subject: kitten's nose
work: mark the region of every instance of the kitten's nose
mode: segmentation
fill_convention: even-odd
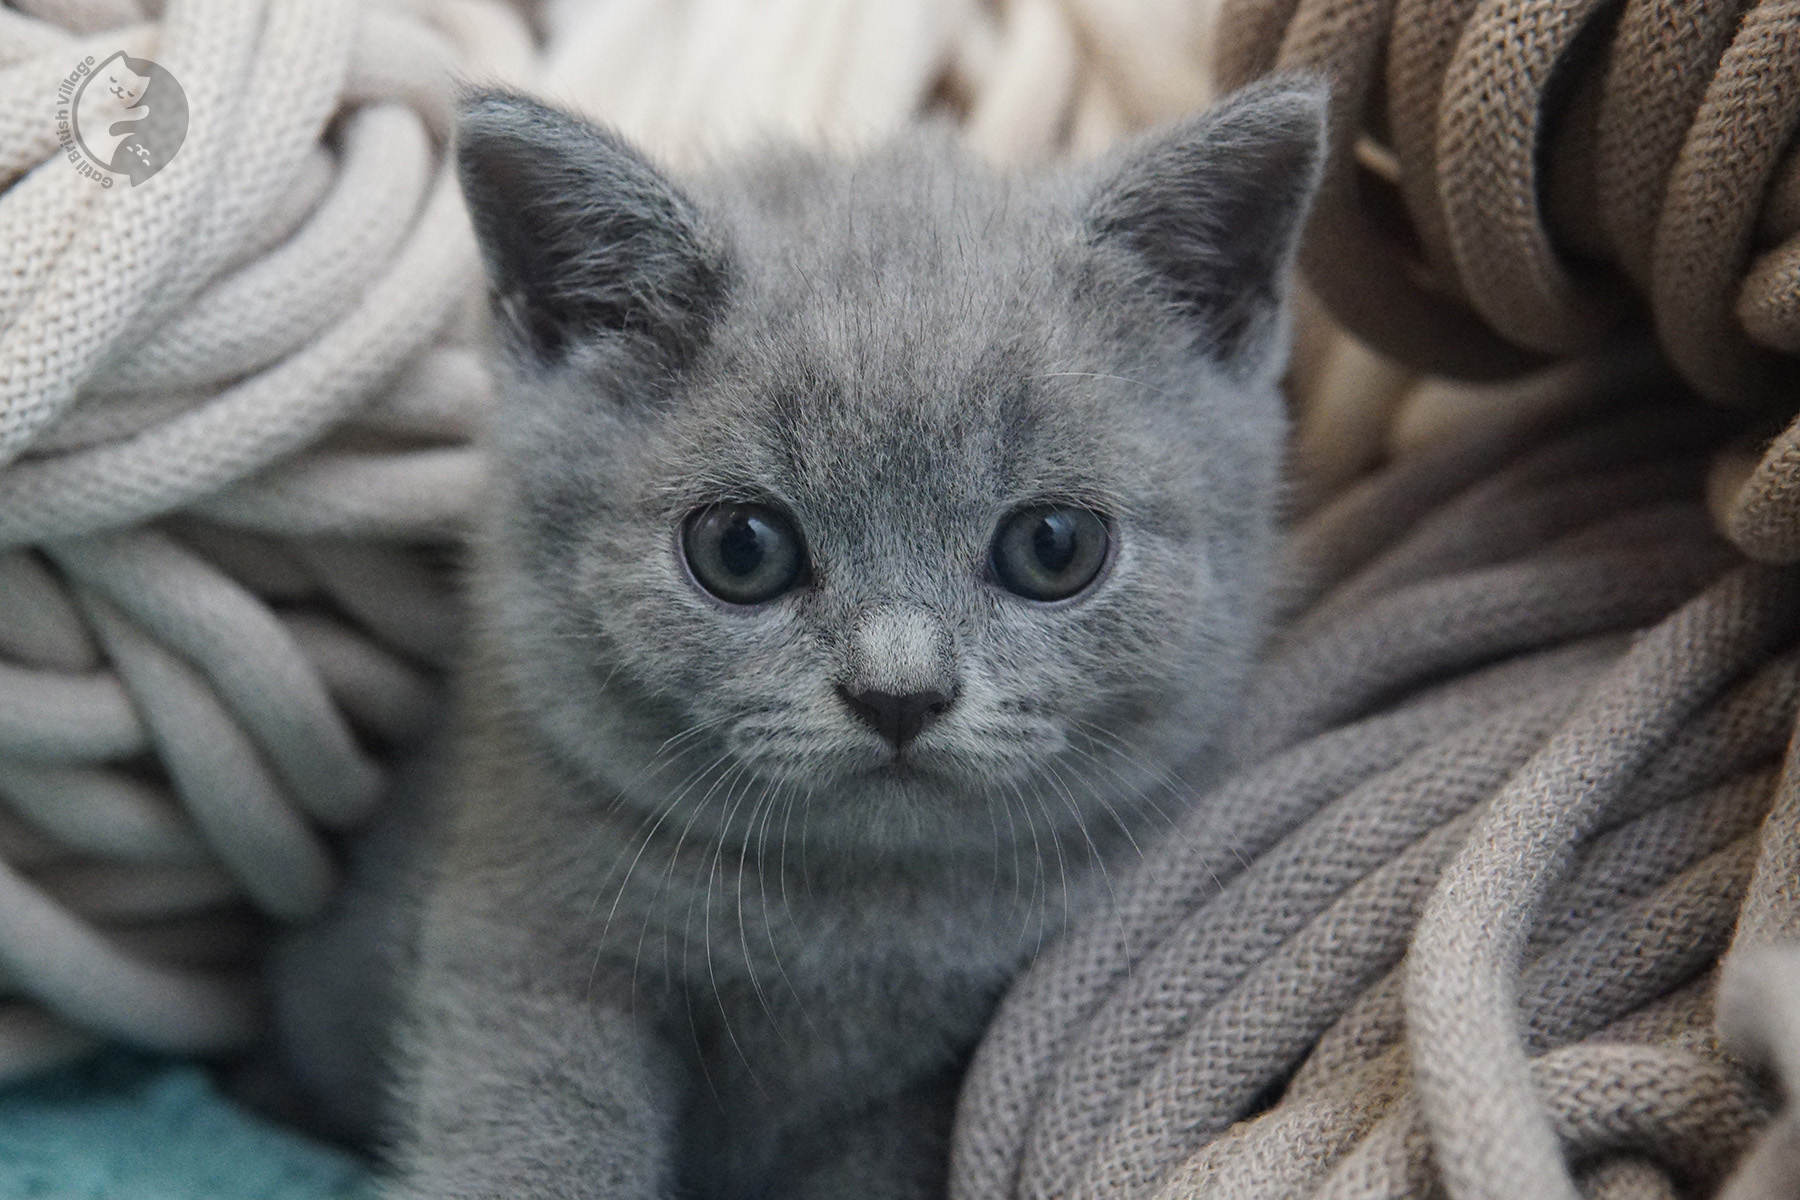
[[[850,710],[867,723],[898,752],[912,742],[924,729],[948,710],[954,701],[952,694],[937,690],[925,690],[898,694],[873,689],[855,690],[840,686],[839,693]]]

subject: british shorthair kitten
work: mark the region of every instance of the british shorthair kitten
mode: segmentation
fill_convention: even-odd
[[[497,302],[504,400],[493,438],[496,483],[473,574],[476,629],[463,680],[443,845],[426,890],[400,1042],[390,1198],[897,1198],[941,1195],[958,1075],[1007,981],[1164,826],[1172,773],[1201,771],[1258,643],[1276,508],[1287,270],[1323,153],[1324,93],[1292,79],[1258,87],[1102,160],[1033,180],[999,175],[923,133],[852,160],[779,152],[676,182],[613,134],[513,94],[477,94],[461,116],[459,167]]]

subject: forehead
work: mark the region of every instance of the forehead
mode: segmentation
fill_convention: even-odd
[[[847,495],[887,494],[959,505],[1054,493],[1076,498],[1106,472],[1109,440],[1091,373],[1105,351],[1083,321],[1069,283],[1073,252],[1070,224],[1045,205],[942,157],[878,160],[852,171],[812,168],[810,174],[739,183],[741,198],[723,212],[739,267],[733,296],[688,397],[691,447],[743,490],[769,489],[793,503],[827,503]]]

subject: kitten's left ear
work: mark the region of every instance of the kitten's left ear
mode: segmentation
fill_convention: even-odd
[[[1214,108],[1128,149],[1124,160],[1092,195],[1086,218],[1095,238],[1124,244],[1150,273],[1159,289],[1194,323],[1197,341],[1228,367],[1255,372],[1278,346],[1279,317],[1298,236],[1320,175],[1326,139],[1327,88],[1317,80],[1289,77],[1267,81],[1238,91]]]

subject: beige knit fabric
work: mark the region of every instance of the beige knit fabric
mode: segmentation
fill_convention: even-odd
[[[1416,368],[1475,377],[1512,374],[1545,357],[1592,348],[1634,324],[1648,324],[1687,382],[1708,398],[1793,421],[1800,384],[1800,6],[1795,0],[1626,0],[1226,0],[1220,31],[1222,81],[1231,85],[1275,68],[1317,71],[1333,79],[1335,152],[1303,257],[1308,278],[1336,319],[1368,342]],[[1791,427],[1772,443],[1723,457],[1711,490],[1722,527],[1748,554],[1770,561],[1800,561],[1800,427]]]
[[[1701,500],[1740,547],[1778,562],[1800,556],[1796,437],[1708,454],[1716,422],[1678,404],[1637,352],[1611,350],[1503,384],[1452,387],[1413,376],[1420,368],[1502,377],[1613,336],[1640,288],[1675,365],[1710,396],[1792,413],[1792,345],[1775,328],[1794,285],[1771,265],[1796,244],[1786,101],[1800,67],[1788,5],[1589,4],[1568,0],[1228,0],[1218,31],[1225,83],[1277,68],[1325,69],[1333,78],[1337,144],[1302,263],[1321,306],[1382,349],[1372,353],[1304,310],[1296,356],[1298,510],[1289,566],[1291,624],[1256,688],[1238,744],[1247,764],[1120,888],[1119,902],[1053,950],[1006,999],[962,1098],[951,1190],[961,1200],[1022,1196],[1676,1196],[1726,1189],[1733,1199],[1791,1197],[1800,1162],[1793,1116],[1767,1124],[1782,1092],[1722,1049],[1710,1031],[1716,965],[1727,963],[1727,1034],[1793,1082],[1797,1066],[1784,1057],[1800,993],[1757,949],[1800,934],[1800,754],[1786,749],[1800,696],[1794,577],[1727,562]]]
[[[1800,212],[1794,209],[1792,136],[1800,122],[1800,8],[1790,0],[1601,4],[1594,0],[1228,0],[1221,30],[1221,81],[1229,86],[1272,69],[1318,70],[1336,82],[1334,176],[1306,255],[1309,275],[1340,320],[1373,343],[1432,369],[1479,371],[1592,346],[1630,317],[1623,284],[1642,290],[1669,354],[1699,390],[1720,399],[1765,404],[1769,387],[1800,378],[1786,354],[1800,347],[1800,312],[1792,285],[1800,256]],[[1391,290],[1404,309],[1369,304],[1371,287]]]
[[[1719,989],[1719,1026],[1728,1045],[1755,1066],[1776,1071],[1792,1086],[1800,1086],[1800,990],[1800,946],[1790,942],[1778,945],[1749,945],[1727,965]],[[1800,1195],[1800,1090],[1788,1095],[1793,1108],[1769,1130],[1739,1168],[1730,1186],[1723,1193],[1724,1200],[1743,1200]],[[1780,881],[1791,891],[1800,887],[1800,874],[1788,869]],[[1792,922],[1783,932],[1791,936],[1797,931]],[[1792,859],[1781,866],[1794,868]]]
[[[1211,96],[1213,0],[831,0],[548,0],[546,18],[551,34],[541,89],[550,97],[613,124],[669,161],[688,162],[769,137],[790,137],[842,146],[864,143],[920,117],[956,123],[974,148],[997,163],[1033,164],[1102,150],[1125,133],[1202,107]]]
[[[481,466],[465,442],[487,402],[488,380],[465,330],[478,282],[472,243],[445,157],[454,70],[476,77],[527,79],[535,51],[521,17],[493,0],[452,0],[434,5],[338,0],[171,0],[165,5],[34,0],[0,12],[0,791],[0,1080],[77,1051],[97,1034],[173,1051],[217,1050],[242,1041],[254,1020],[244,965],[258,935],[257,915],[302,919],[328,900],[335,871],[320,831],[357,822],[380,794],[382,749],[406,741],[430,711],[430,678],[453,644],[453,612],[434,561],[478,485]],[[144,184],[101,189],[65,162],[54,133],[56,86],[83,57],[120,50],[153,59],[174,74],[190,101],[190,127],[178,154]]]
[[[1791,857],[1800,817],[1780,765],[1800,700],[1800,578],[1783,569],[1740,565],[1711,531],[1700,498],[1710,418],[1692,409],[1644,409],[1627,398],[1595,414],[1452,440],[1376,474],[1298,529],[1288,570],[1295,616],[1253,689],[1236,745],[1250,766],[1206,798],[1120,889],[1117,903],[1053,949],[1006,999],[965,1090],[955,1153],[954,1197],[1414,1196],[1440,1186],[1456,1197],[1686,1194],[1724,1179],[1767,1118],[1772,1097],[1719,1050],[1710,1033],[1710,972],[1732,941],[1800,928]]]

